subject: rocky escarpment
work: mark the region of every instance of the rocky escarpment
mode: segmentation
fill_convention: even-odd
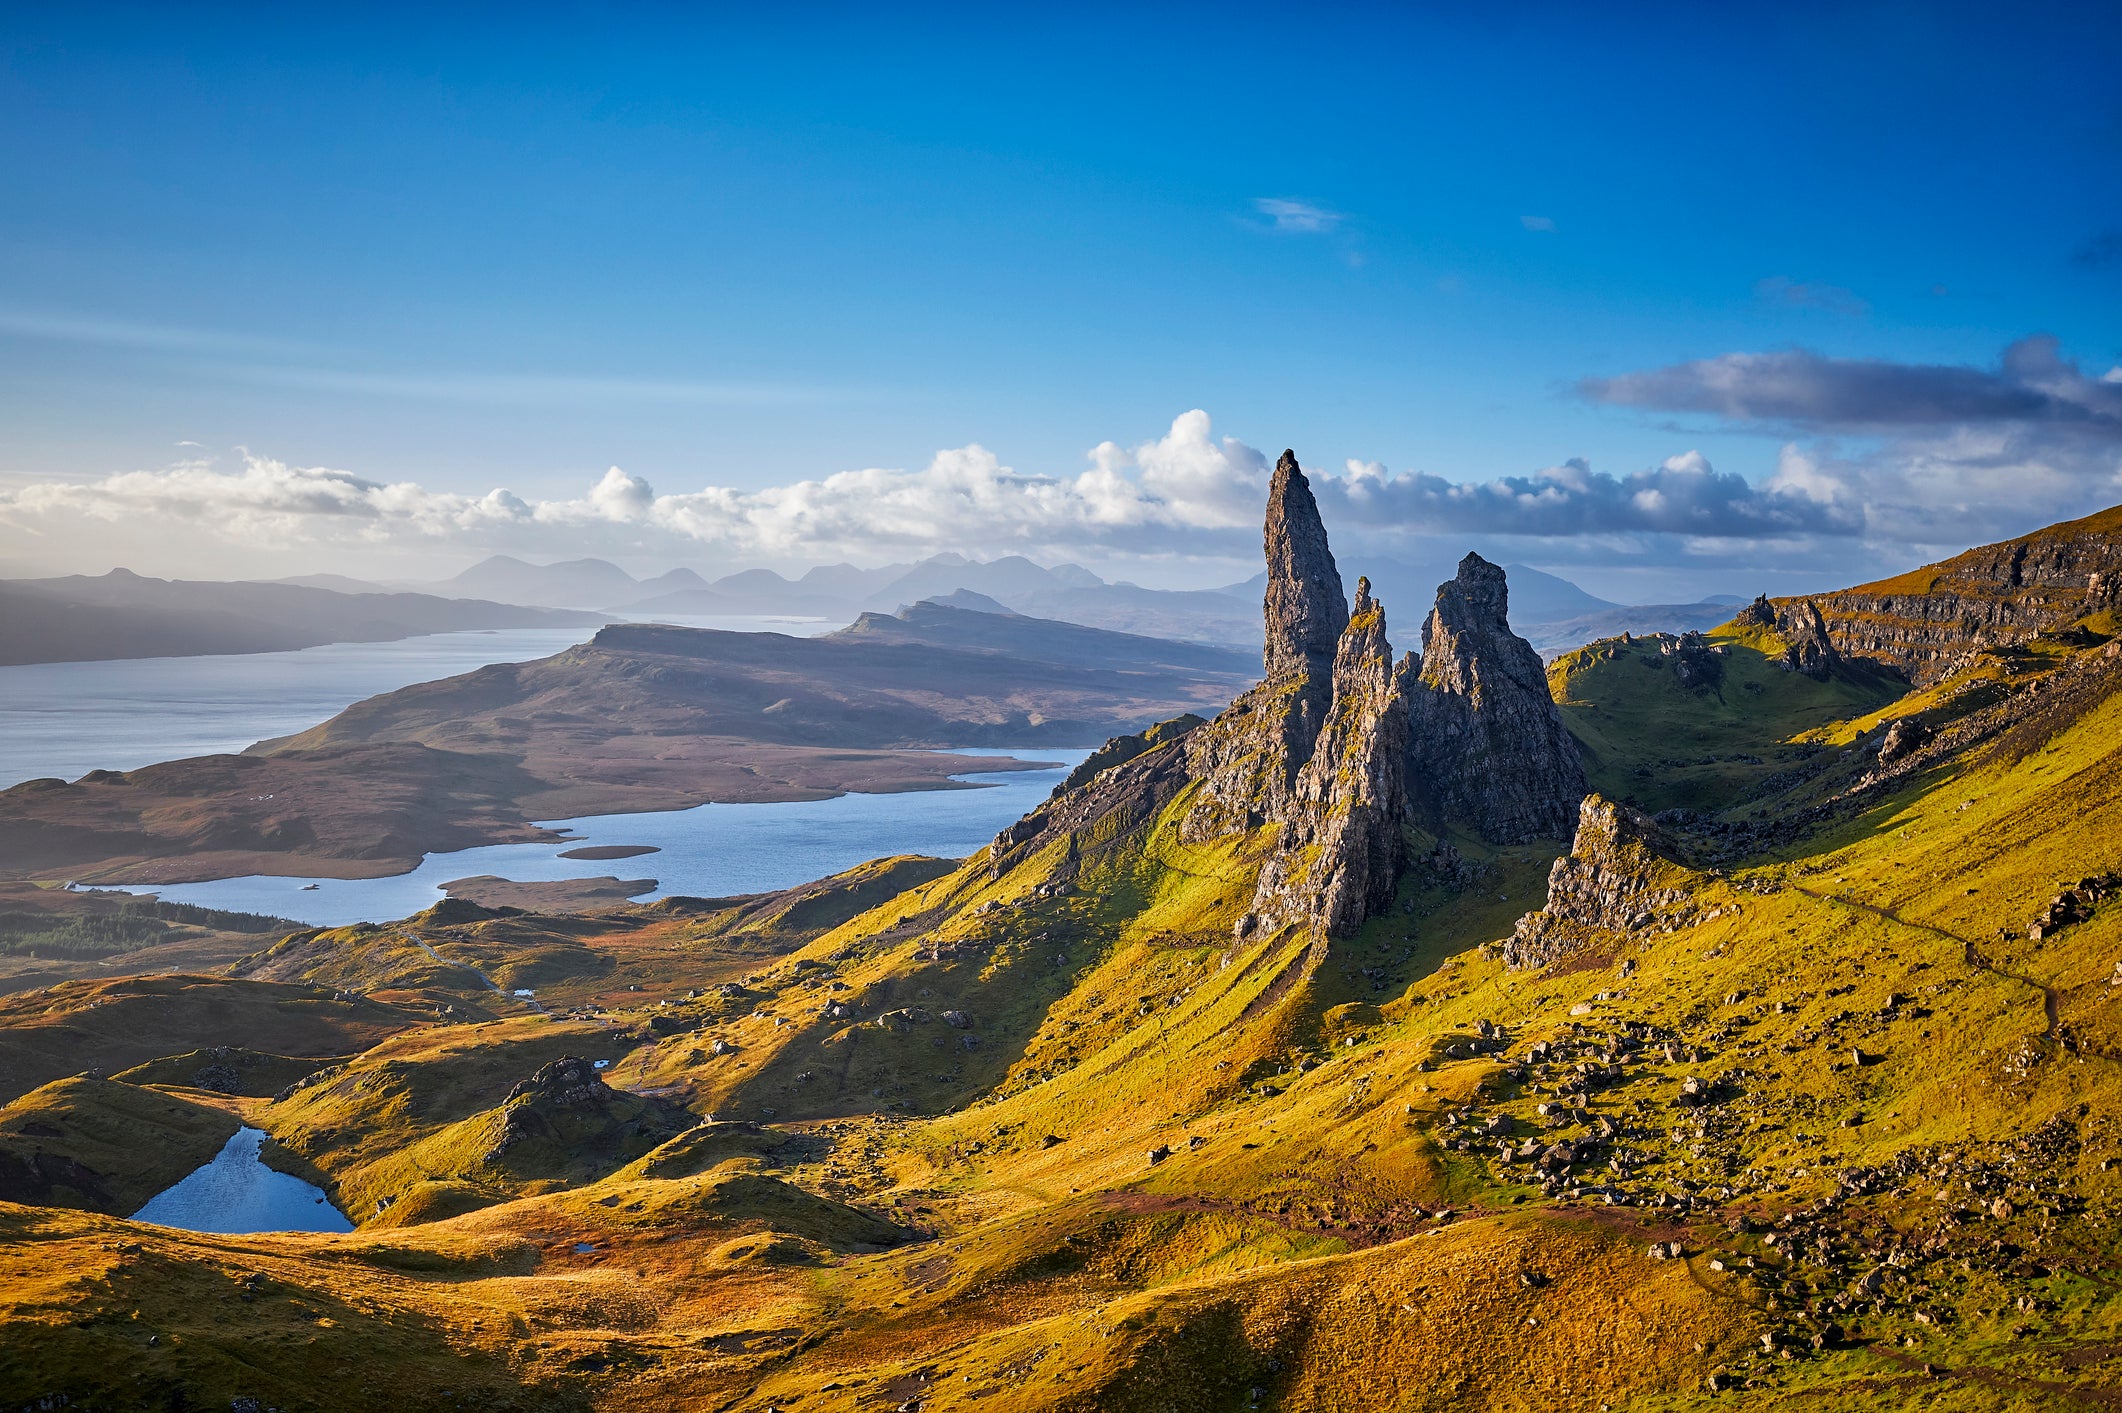
[[[1677,886],[1680,871],[1670,856],[1670,846],[1651,819],[1628,806],[1593,793],[1584,797],[1570,853],[1552,864],[1545,907],[1522,917],[1504,947],[1505,961],[1514,968],[1540,967],[1598,944],[1656,926],[1664,916],[1688,906],[1688,892]]]
[[[1494,844],[1566,835],[1587,789],[1580,755],[1555,706],[1539,655],[1507,626],[1508,592],[1504,570],[1473,553],[1461,562],[1455,579],[1439,587],[1437,603],[1425,627],[1419,668],[1405,685],[1410,723],[1408,776],[1417,805],[1433,824],[1462,824]]]
[[[1111,738],[1074,768],[1051,793],[1056,799],[1079,788],[1103,772],[1175,740],[1203,724],[1203,718],[1187,713],[1155,725],[1140,733],[1131,733]]]
[[[1163,811],[1193,779],[1184,751],[1188,733],[1201,724],[1190,716],[1163,723],[1145,733],[1108,742],[1109,761],[1072,785],[1066,780],[1046,802],[997,834],[986,856],[991,877],[997,878],[1054,845],[1064,850],[1045,887],[1050,890],[1070,889],[1088,851],[1113,847],[1112,842]],[[1129,750],[1124,743],[1142,744],[1143,750]]]
[[[1970,652],[2014,644],[2087,615],[2122,607],[2122,506],[2083,519],[2054,526],[2028,536],[1974,549],[1947,561],[1895,578],[1802,600],[1778,600],[1774,604],[1779,634],[1787,615],[1798,603],[1811,603],[1822,636],[1842,658],[1866,660],[1892,670],[1921,687],[1942,679]]]

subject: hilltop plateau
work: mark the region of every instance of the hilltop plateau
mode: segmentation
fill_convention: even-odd
[[[2122,1402],[2122,1183],[2122,649],[2102,567],[2113,512],[1860,591],[1752,604],[1708,633],[1603,639],[1547,665],[1512,625],[1506,572],[1469,554],[1399,652],[1372,582],[1346,584],[1295,456],[1284,455],[1266,508],[1265,650],[1259,682],[1117,734],[1046,801],[969,860],[889,859],[785,893],[544,914],[453,899],[402,923],[289,933],[212,978],[56,987],[0,1004],[10,1075],[0,1143],[18,1201],[0,1201],[0,1386],[78,1407],[942,1410],[2081,1409]],[[123,1221],[124,1203],[211,1144],[232,1116],[273,1136],[276,1164],[311,1175],[357,1225],[350,1236],[212,1236]],[[454,750],[574,669],[562,659],[409,693],[247,760],[270,763],[336,749]],[[648,710],[693,669],[661,649],[618,701]],[[801,697],[783,742],[861,702]],[[878,623],[822,650],[859,655],[907,629]],[[649,651],[654,633],[576,652]],[[926,698],[878,690],[886,717]]]

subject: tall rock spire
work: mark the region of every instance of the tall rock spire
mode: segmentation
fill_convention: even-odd
[[[1264,546],[1267,571],[1263,665],[1268,680],[1307,674],[1323,677],[1332,670],[1339,640],[1350,619],[1347,600],[1313,493],[1293,451],[1285,450],[1277,465],[1270,488],[1264,528]]]

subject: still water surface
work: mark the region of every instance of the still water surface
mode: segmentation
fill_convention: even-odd
[[[0,666],[0,789],[34,778],[76,779],[93,769],[129,770],[164,760],[242,750],[255,742],[304,730],[367,697],[497,663],[540,659],[587,640],[594,630],[577,627],[492,630],[429,635],[386,643],[334,644],[292,652]],[[663,619],[692,626],[812,636],[840,625],[817,618],[702,618]]]
[[[259,1156],[265,1133],[245,1126],[232,1136],[215,1158],[149,1200],[132,1219],[182,1230],[229,1234],[290,1231],[342,1233],[354,1230],[350,1222],[314,1184],[264,1166]]]
[[[1012,752],[1023,760],[1057,763],[1055,768],[954,777],[986,788],[882,794],[850,794],[822,801],[742,804],[712,803],[689,810],[595,816],[542,823],[571,833],[563,842],[488,846],[427,856],[415,871],[386,879],[346,880],[250,876],[183,885],[137,886],[127,890],[205,906],[279,916],[317,927],[400,919],[440,901],[442,884],[480,874],[527,881],[613,876],[656,881],[640,898],[680,895],[715,897],[785,888],[847,869],[875,857],[912,853],[959,859],[985,848],[998,831],[1042,802],[1087,750],[1034,748]],[[661,852],[617,860],[568,860],[557,854],[588,845],[648,845]]]

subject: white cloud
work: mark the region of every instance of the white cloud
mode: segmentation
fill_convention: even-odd
[[[1289,198],[1256,198],[1253,204],[1256,211],[1268,218],[1275,230],[1288,232],[1316,234],[1330,232],[1345,219],[1342,214],[1310,202]]]
[[[1557,224],[1551,216],[1525,215],[1519,218],[1522,226],[1528,231],[1550,233],[1557,232]]]
[[[849,559],[870,564],[945,551],[1126,564],[1253,564],[1271,455],[1214,430],[1207,412],[1192,409],[1147,442],[1101,441],[1072,475],[1020,471],[979,443],[941,451],[919,469],[866,468],[746,490],[722,485],[666,492],[615,466],[574,496],[530,498],[504,487],[473,495],[245,453],[226,464],[205,456],[89,481],[42,481],[0,489],[0,553],[21,562],[156,563],[227,578],[234,563],[350,567],[501,552],[554,558],[596,554],[642,563],[805,564]],[[1714,561],[1752,573],[1782,564],[1912,563],[2122,499],[2122,457],[2112,432],[2114,382],[2085,377],[2037,343],[2012,350],[2009,380],[1818,360],[1810,355],[1738,355],[1607,381],[1591,390],[1611,402],[1719,411],[1732,421],[1787,423],[1772,475],[1758,482],[1719,468],[1693,449],[1618,475],[1575,457],[1540,470],[1469,483],[1358,459],[1309,470],[1336,544],[1357,553],[1407,555],[1418,542],[1473,543],[1537,563],[1668,565]],[[1884,423],[1899,434],[1841,445],[1836,437]]]

